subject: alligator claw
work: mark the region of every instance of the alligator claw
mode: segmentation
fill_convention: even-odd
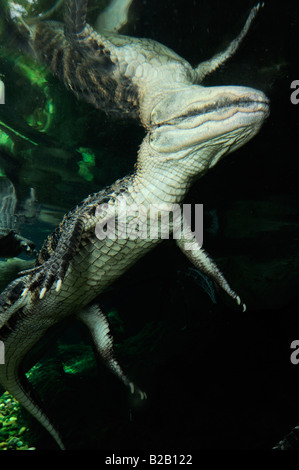
[[[43,287],[40,293],[39,298],[42,299],[43,299],[44,296],[47,290],[45,287]]]
[[[146,400],[147,398],[147,394],[144,392],[140,390],[139,392],[142,400]]]
[[[25,288],[22,293],[21,296],[21,297],[25,297],[27,294],[29,290],[29,288]]]
[[[58,279],[57,283],[56,284],[56,292],[59,292],[61,288],[62,284],[62,279]]]
[[[32,279],[29,290],[35,289],[33,288],[39,285],[41,289],[39,297],[42,300],[47,291],[49,291],[52,287],[52,286],[56,284],[55,289],[57,293],[61,290],[62,284],[67,270],[68,264],[64,262],[58,263],[51,263],[51,265],[46,267],[47,262],[44,264],[45,268],[42,272],[38,272]]]
[[[61,290],[62,284],[68,267],[68,263],[64,260],[54,262],[49,260],[43,264],[34,268],[23,271],[18,274],[18,276],[23,276],[27,275],[29,277],[27,286],[21,294],[21,297],[25,297],[29,291],[32,291],[37,288],[41,288],[40,289],[39,299],[43,299],[45,295],[51,288],[56,283],[55,289],[57,293]]]
[[[143,400],[147,399],[147,394],[141,390],[139,388],[135,389],[135,386],[133,382],[130,382],[129,385],[130,391],[132,395],[135,394],[135,393],[140,395],[141,400]]]
[[[242,311],[245,312],[246,310],[246,304],[242,303],[241,299],[238,295],[235,299],[238,305],[241,306],[242,306]]]

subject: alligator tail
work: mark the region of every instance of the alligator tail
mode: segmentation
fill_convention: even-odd
[[[59,446],[61,450],[66,450],[59,434],[46,414],[36,402],[33,398],[33,389],[30,383],[24,375],[21,379],[16,373],[17,368],[10,365],[9,368],[4,365],[0,365],[0,383],[29,413],[37,419],[40,423],[51,435]]]

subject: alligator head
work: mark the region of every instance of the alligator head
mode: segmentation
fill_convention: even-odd
[[[262,92],[249,88],[236,86],[212,87],[205,87],[197,85],[191,86],[169,92],[153,107],[150,118],[149,131],[144,141],[138,160],[140,167],[145,166],[147,174],[150,168],[157,168],[157,174],[161,175],[165,172],[165,179],[170,173],[177,174],[182,184],[185,179],[191,182],[216,164],[221,157],[235,150],[244,144],[258,132],[269,113],[269,101]]]

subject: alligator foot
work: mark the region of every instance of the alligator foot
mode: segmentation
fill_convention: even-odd
[[[236,302],[238,306],[241,306],[243,312],[247,311],[246,310],[246,306],[241,300],[238,294],[232,289],[222,273],[216,264],[207,254],[203,249],[192,232],[189,226],[185,224],[185,230],[183,238],[177,240],[177,244],[179,247],[196,268],[198,268],[201,272],[205,274],[211,279],[225,292]]]
[[[52,259],[40,266],[24,271],[20,272],[18,276],[31,274],[31,278],[27,287],[23,291],[21,295],[22,297],[27,295],[28,292],[40,288],[39,298],[42,299],[47,291],[48,291],[56,281],[56,291],[59,292],[61,288],[62,284],[64,278],[69,265],[68,261],[56,259],[53,261]]]
[[[113,338],[111,334],[107,318],[97,304],[93,304],[79,313],[77,316],[88,328],[90,332],[97,351],[105,364],[114,374],[118,376],[121,380],[129,389],[131,393],[139,395],[142,401],[147,398],[146,393],[142,391],[126,376],[116,358],[115,357],[113,347]]]
[[[237,37],[229,44],[227,48],[214,56],[210,59],[206,61],[200,63],[194,70],[194,82],[199,83],[204,79],[204,77],[216,70],[220,66],[224,64],[229,58],[233,56],[239,47],[244,38],[247,34],[250,27],[254,19],[260,8],[264,6],[264,4],[259,3],[252,8],[245,24],[243,28]]]
[[[38,261],[43,263],[32,269],[20,272],[18,276],[26,275],[30,275],[30,279],[29,282],[21,295],[24,296],[30,291],[40,288],[39,298],[42,299],[47,291],[56,283],[56,291],[59,292],[71,260],[78,250],[84,229],[84,225],[85,221],[83,217],[79,217],[72,225],[71,221],[71,229],[65,233],[62,225],[59,234],[55,233],[50,237],[47,240],[43,248]],[[51,252],[55,254],[50,255]]]

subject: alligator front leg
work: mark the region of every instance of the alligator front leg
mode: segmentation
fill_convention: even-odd
[[[90,332],[97,351],[105,364],[115,375],[119,377],[124,384],[130,388],[131,393],[138,392],[142,399],[146,398],[146,394],[137,388],[134,384],[125,374],[115,357],[113,347],[113,338],[111,334],[109,324],[106,315],[105,316],[98,305],[94,304],[80,312],[77,316],[88,328]]]
[[[184,231],[182,237],[177,240],[177,244],[186,256],[188,257],[195,267],[205,274],[210,278],[219,286],[232,298],[236,301],[238,305],[242,305],[243,313],[246,309],[246,305],[242,303],[240,298],[236,292],[232,289],[222,273],[219,269],[216,264],[207,254],[202,248],[197,239],[189,227],[185,222],[184,227]]]
[[[260,8],[260,7],[264,5],[259,3],[254,7],[252,9],[243,28],[239,34],[228,46],[225,50],[215,55],[210,59],[206,61],[200,63],[194,70],[194,83],[200,83],[206,75],[210,74],[214,71],[220,66],[224,64],[229,58],[233,56],[239,47],[242,41],[246,35],[254,19]]]

